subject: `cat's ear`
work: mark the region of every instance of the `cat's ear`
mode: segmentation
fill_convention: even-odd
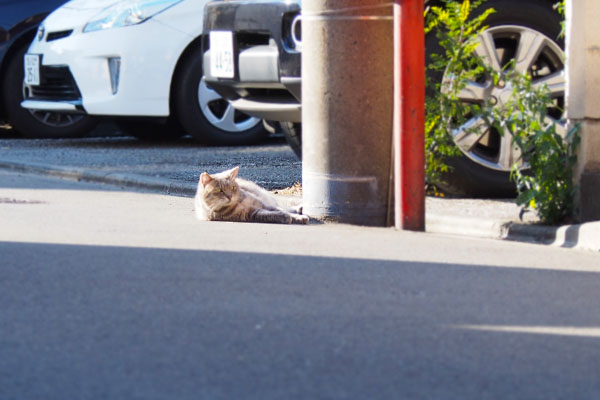
[[[230,173],[229,176],[231,180],[237,179],[235,178],[237,177],[240,167],[238,166],[234,168],[233,168]]]
[[[213,180],[213,179],[207,172],[203,172],[200,176],[200,180],[203,187],[207,187],[205,186]]]

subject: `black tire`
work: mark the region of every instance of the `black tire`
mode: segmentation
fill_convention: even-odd
[[[480,163],[476,162],[477,158],[464,155],[446,160],[452,171],[445,176],[445,183],[440,185],[443,190],[454,195],[476,197],[513,197],[516,192],[515,184],[510,181],[510,175],[509,171],[489,168]],[[564,42],[559,38],[561,17],[553,8],[551,2],[543,0],[490,0],[483,3],[480,10],[477,10],[476,14],[483,12],[486,8],[493,8],[497,11],[490,15],[485,23],[490,29],[506,26],[522,26],[543,34],[554,41],[560,48],[564,50]],[[426,38],[426,47],[428,59],[431,53],[439,53],[441,49],[433,33]],[[442,77],[441,74],[435,75],[430,74],[430,78],[440,81]]]
[[[288,144],[294,152],[299,159],[302,159],[302,123],[284,122],[279,122],[284,136]]]
[[[233,110],[230,104],[207,87],[203,80],[202,59],[203,61],[201,47],[197,46],[182,61],[182,65],[175,77],[173,107],[172,113],[177,116],[178,121],[186,132],[202,143],[210,145],[250,145],[264,140],[268,134],[263,125],[261,120]],[[209,94],[213,100],[207,103],[203,111],[199,93],[203,95]],[[223,124],[214,119],[208,120],[213,117],[217,119],[224,116],[230,124]]]
[[[161,141],[179,138],[184,135],[184,133],[180,126],[169,118],[168,120],[141,119],[131,118],[123,118],[121,119],[116,119],[115,123],[121,132],[127,135],[136,137],[141,140],[150,141]]]
[[[23,82],[24,76],[23,59],[28,46],[24,46],[14,53],[8,62],[6,72],[2,78],[1,95],[7,122],[21,135],[32,138],[53,138],[80,137],[89,133],[97,124],[96,118],[87,115],[56,113],[37,111],[33,112],[24,108],[20,105],[24,98],[23,91]]]

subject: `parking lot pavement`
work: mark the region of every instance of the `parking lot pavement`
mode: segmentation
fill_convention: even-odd
[[[182,139],[160,143],[141,142],[134,138],[116,136],[79,139],[45,140],[26,140],[11,138],[0,140],[0,168],[32,173],[50,175],[70,179],[105,183],[136,189],[189,197],[194,195],[199,175],[202,171],[217,172],[239,165],[241,177],[257,182],[271,191],[291,187],[301,182],[302,164],[281,138],[273,138],[260,145],[249,147],[202,147],[190,139]],[[519,216],[519,208],[510,200],[454,199],[427,197],[426,202],[426,230],[430,232],[488,238],[536,242],[571,248],[600,251],[600,221],[585,224],[554,227],[541,226],[533,213],[526,213],[522,221]]]
[[[260,145],[249,147],[202,147],[192,140],[186,138],[165,142],[143,142],[131,137],[110,136],[79,139],[42,140],[25,140],[14,138],[0,140],[0,161],[3,167],[27,172],[59,175],[68,178],[102,182],[160,191],[166,193],[190,196],[194,193],[199,176],[204,171],[217,172],[240,165],[240,177],[254,181],[271,190],[289,187],[301,180],[301,163],[281,138],[273,138]]]

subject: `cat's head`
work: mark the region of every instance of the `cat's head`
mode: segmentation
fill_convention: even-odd
[[[239,166],[229,170],[215,174],[209,174],[205,172],[200,175],[200,184],[203,188],[203,199],[209,208],[214,209],[225,207],[235,202],[239,199],[239,187],[236,180],[239,170]]]

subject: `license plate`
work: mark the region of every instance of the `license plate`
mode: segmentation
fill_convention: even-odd
[[[26,54],[24,58],[24,75],[25,84],[35,86],[40,84],[40,56],[36,54]]]
[[[216,77],[225,78],[234,78],[234,64],[233,41],[233,33],[230,31],[211,31],[209,39],[210,40],[211,64],[210,66],[212,75]]]

